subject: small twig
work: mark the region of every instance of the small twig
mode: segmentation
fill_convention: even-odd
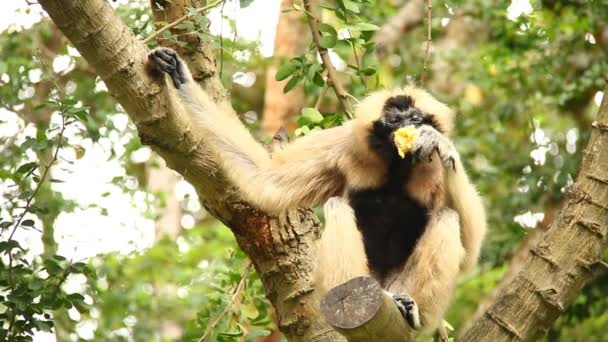
[[[223,49],[224,51],[223,42],[223,31],[224,15],[224,11],[226,2],[223,2],[220,11],[220,32],[219,36],[220,48],[220,55],[219,53],[220,62],[219,73],[220,79],[222,78],[223,70]]]
[[[342,85],[338,80],[335,67],[331,62],[329,55],[328,50],[320,45],[320,32],[318,27],[319,22],[319,18],[316,7],[311,4],[312,0],[303,0],[303,6],[307,12],[306,16],[311,30],[313,41],[321,58],[324,69],[327,71],[327,75],[333,89],[340,103],[346,112],[348,117],[352,119],[352,107],[348,100],[350,96],[345,90]]]
[[[386,58],[394,49],[396,44],[407,34],[423,22],[424,14],[425,0],[409,0],[402,5],[402,6],[393,17],[389,18],[387,22],[373,35],[373,40],[376,44],[375,50],[378,57],[382,60]]]
[[[245,285],[245,283],[251,270],[252,264],[250,260],[246,265],[245,269],[243,273],[242,277],[237,285],[234,290],[231,298],[229,302],[224,309],[213,321],[209,323],[204,333],[198,342],[202,342],[209,336],[211,332],[214,328],[225,315],[229,312],[236,301],[238,296],[240,295]]]
[[[174,27],[187,19],[192,15],[188,14],[184,15],[184,16],[161,28],[148,37],[143,40],[142,39],[142,43],[146,44],[157,37],[164,32]],[[197,13],[200,13],[212,8],[223,2],[225,0],[217,0],[217,1],[202,7],[196,10]]]
[[[361,73],[361,69],[360,71],[361,66],[359,58],[356,49],[355,45],[353,41],[349,41],[352,48],[353,53],[357,67],[357,69],[359,76],[361,82],[366,92],[368,91],[367,86],[365,82],[365,79]],[[354,37],[350,29],[347,29],[350,38]],[[348,23],[348,22],[346,17],[346,15],[344,19],[345,25],[349,24]]]
[[[330,81],[327,78],[325,74],[324,76],[325,82],[323,86],[320,91],[319,95],[316,102],[315,103],[314,108],[318,110],[320,106],[322,101],[326,94],[328,90]]]
[[[432,0],[427,0],[427,37],[425,53],[422,73],[421,74],[421,85],[424,85],[425,80],[427,71],[427,67],[429,58],[429,53],[431,41],[431,30],[432,8]]]
[[[314,108],[318,110],[320,106],[322,101],[326,94],[329,87],[329,83],[327,80],[321,89],[318,97],[316,102],[314,106]]]

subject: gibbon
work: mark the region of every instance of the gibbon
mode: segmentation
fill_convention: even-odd
[[[231,111],[218,107],[194,81],[186,65],[172,49],[159,48],[149,53],[147,66],[153,76],[169,75],[179,100],[189,116],[195,129],[204,132],[204,142],[216,155],[226,173],[242,192],[245,198],[267,212],[277,213],[288,208],[324,205],[326,225],[318,248],[317,289],[324,292],[354,277],[368,275],[374,277],[393,298],[407,322],[415,329],[431,330],[439,325],[450,301],[457,276],[475,265],[486,229],[485,211],[478,193],[467,177],[458,153],[449,137],[453,129],[454,112],[423,90],[413,86],[373,93],[358,104],[354,118],[340,126],[308,134],[274,152],[272,157]],[[418,134],[411,151],[400,157],[393,139],[395,130],[407,126],[415,126]]]

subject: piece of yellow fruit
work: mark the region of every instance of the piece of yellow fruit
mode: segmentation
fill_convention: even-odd
[[[418,136],[418,132],[414,126],[411,125],[400,128],[394,132],[394,142],[397,148],[399,156],[404,159],[406,153],[413,149],[415,141]]]

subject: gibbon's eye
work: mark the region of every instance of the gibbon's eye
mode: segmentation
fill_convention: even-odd
[[[418,124],[422,122],[423,120],[422,116],[418,115],[413,115],[410,119],[410,121],[414,124]]]
[[[387,117],[387,122],[390,124],[398,124],[403,120],[397,115],[391,115]]]

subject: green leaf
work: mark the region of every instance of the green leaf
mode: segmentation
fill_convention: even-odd
[[[302,77],[298,75],[297,75],[293,77],[288,81],[283,90],[284,93],[286,93],[293,89],[297,84],[301,81]]]
[[[359,6],[358,4],[351,0],[343,0],[341,1],[345,9],[351,12],[355,13],[359,13],[360,11]]]
[[[79,110],[75,112],[72,114],[82,121],[87,121],[89,117],[88,114],[89,113],[85,110]]]
[[[28,283],[28,288],[31,290],[35,291],[41,289],[43,286],[43,282],[39,279],[36,278],[34,279]]]
[[[236,337],[243,336],[243,332],[241,331],[236,331],[234,332],[222,332],[218,333],[218,335],[225,336]]]
[[[337,35],[337,32],[334,27],[328,24],[324,23],[320,23],[319,26],[319,31],[323,33],[334,35]]]
[[[240,8],[245,8],[249,6],[254,1],[252,0],[241,0],[240,3]]]
[[[294,132],[294,134],[297,136],[306,135],[309,131],[310,133],[310,128],[307,126],[303,126],[299,128],[297,128]]]
[[[295,72],[298,68],[294,63],[288,62],[280,67],[275,76],[276,81],[281,81],[285,79]]]
[[[42,151],[48,148],[49,146],[49,142],[45,140],[41,141],[40,141],[33,145],[32,148],[35,151]]]
[[[257,338],[268,336],[271,334],[271,331],[266,329],[260,329],[258,330],[254,330],[248,333],[247,338],[247,340],[254,340]]]
[[[33,227],[35,222],[33,220],[29,219],[22,221],[21,226],[29,227]]]
[[[193,7],[189,7],[188,10],[188,16],[197,16],[199,14],[197,9]],[[162,26],[166,26],[167,24],[165,21],[162,25]],[[158,26],[159,25],[158,22],[157,22]]]
[[[0,241],[0,252],[10,252],[11,250],[19,247],[19,243],[17,241],[13,240],[9,240],[7,241]]]
[[[358,71],[362,74],[366,76],[370,76],[376,73],[376,69],[374,68],[365,68],[367,69],[360,70]]]
[[[20,166],[17,170],[16,173],[19,174],[27,173],[33,170],[38,166],[36,162],[30,162]]]
[[[196,28],[193,23],[186,21],[175,26],[176,29],[191,31],[195,31],[196,29]]]
[[[71,265],[71,269],[73,273],[83,273],[87,271],[86,268],[87,268],[85,263],[81,262],[77,262]]]
[[[313,80],[314,84],[320,87],[324,86],[325,82],[324,78],[323,77],[320,72],[316,72],[313,77]]]
[[[28,149],[33,146],[36,142],[36,139],[30,138],[32,137],[27,137],[25,141],[21,144],[20,148],[24,151]]]
[[[327,48],[331,48],[335,46],[337,41],[337,33],[333,26],[329,25],[330,24],[321,23],[319,26],[319,32],[320,30],[322,36],[321,37],[319,42],[320,46],[327,49]]]
[[[332,48],[336,45],[337,40],[337,36],[333,36],[329,35],[327,36],[322,36],[319,41],[319,45],[323,48],[327,49]]]
[[[70,302],[74,303],[77,303],[84,302],[84,296],[79,293],[73,293],[68,295],[67,294],[67,298]]]
[[[369,23],[355,23],[357,24],[352,24],[346,25],[347,28],[356,31],[376,31],[380,29],[380,27],[376,25]]]
[[[319,123],[323,120],[323,116],[317,109],[308,107],[302,109],[302,116],[312,123]]]
[[[60,265],[59,263],[54,260],[50,259],[46,259],[45,261],[44,259],[44,264],[45,268],[49,274],[50,275],[56,276],[60,275],[63,271],[63,269]]]
[[[453,326],[446,320],[443,320],[442,323],[445,328],[450,331],[454,331],[455,330]]]
[[[56,254],[52,256],[52,258],[58,261],[65,261],[67,260],[66,257],[63,256],[58,254]]]

